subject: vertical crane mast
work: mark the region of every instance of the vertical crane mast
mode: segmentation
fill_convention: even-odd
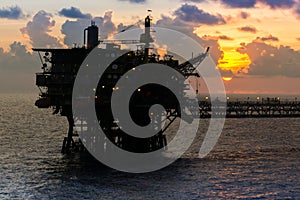
[[[134,69],[137,66],[147,63],[159,63],[170,67],[178,71],[186,77],[195,75],[196,65],[201,63],[208,54],[208,51],[182,64],[177,60],[173,59],[171,55],[165,56],[163,60],[158,59],[160,55],[150,55],[150,44],[154,42],[151,36],[151,22],[152,18],[149,14],[145,19],[145,30],[140,36],[140,40],[107,40],[99,41],[98,38],[99,29],[94,22],[88,28],[84,29],[84,48],[75,47],[71,49],[32,49],[35,51],[45,53],[41,60],[43,65],[43,72],[36,74],[36,83],[41,90],[40,98],[36,101],[36,105],[40,108],[54,108],[53,114],[59,113],[63,116],[67,117],[69,125],[69,129],[62,146],[62,152],[66,153],[80,149],[83,145],[80,138],[73,139],[78,136],[78,132],[73,127],[75,122],[74,121],[72,109],[72,100],[73,88],[77,74],[84,60],[93,49],[97,52],[98,58],[102,59],[102,55],[114,57],[121,54],[107,67],[100,78],[96,91],[95,98],[90,100],[95,102],[99,124],[105,132],[105,138],[100,138],[101,142],[99,148],[106,148],[105,144],[107,139],[111,140],[115,145],[125,150],[133,152],[151,152],[165,147],[167,143],[165,132],[177,117],[181,117],[185,120],[190,121],[191,117],[187,116],[179,110],[178,101],[168,89],[155,84],[147,84],[140,90],[138,90],[132,95],[131,114],[132,119],[139,125],[144,126],[149,123],[149,110],[153,104],[161,104],[166,110],[167,121],[165,125],[157,134],[147,138],[136,138],[129,135],[120,128],[112,114],[111,110],[111,96],[119,79],[127,72]],[[141,44],[142,50],[138,49],[135,51],[122,50],[118,44]],[[81,132],[89,130],[89,120],[83,117],[81,120],[82,127]],[[99,43],[104,44],[110,44],[105,48],[97,48]],[[161,120],[161,115],[158,113],[156,121]],[[83,105],[86,103],[84,99],[79,99]],[[166,79],[171,78],[170,81],[173,81],[172,77],[166,77]],[[182,88],[182,95],[184,95],[184,88]]]
[[[145,19],[145,56],[144,60],[145,58],[145,63],[148,63],[149,50],[150,46],[151,39],[150,30],[151,24],[151,20],[150,16],[147,16]]]

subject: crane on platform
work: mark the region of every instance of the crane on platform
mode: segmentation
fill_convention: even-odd
[[[178,117],[184,118],[190,121],[190,118],[180,111],[180,107],[176,99],[167,88],[158,87],[157,85],[149,85],[142,88],[133,95],[135,98],[132,105],[132,116],[138,123],[144,125],[149,122],[149,117],[145,115],[149,110],[153,103],[158,104],[157,99],[161,100],[167,112],[165,127],[155,135],[149,138],[135,138],[123,132],[120,128],[116,128],[115,120],[111,112],[110,100],[112,92],[116,90],[116,85],[119,79],[127,72],[136,68],[136,66],[148,63],[156,63],[165,65],[178,71],[186,78],[193,76],[200,77],[196,69],[207,56],[209,51],[209,48],[203,53],[179,65],[179,60],[173,59],[173,55],[165,55],[162,60],[159,55],[150,54],[152,40],[151,33],[151,22],[152,18],[149,14],[145,19],[145,31],[141,36],[139,40],[99,40],[98,33],[98,28],[93,22],[89,27],[84,30],[84,47],[80,48],[77,47],[69,49],[32,49],[38,52],[43,66],[43,72],[36,73],[36,84],[41,90],[40,98],[35,103],[38,108],[54,108],[54,114],[60,113],[62,116],[66,116],[68,120],[69,126],[68,134],[63,143],[62,152],[67,153],[79,145],[73,140],[76,134],[73,129],[74,125],[74,121],[72,109],[72,100],[73,86],[78,72],[81,65],[90,52],[94,49],[100,55],[121,55],[110,64],[104,72],[95,91],[95,98],[90,100],[95,102],[95,106],[99,113],[99,125],[105,130],[106,138],[101,138],[104,144],[107,138],[123,149],[134,152],[150,152],[165,147],[167,144],[165,133],[166,130],[174,121]],[[133,51],[123,50],[119,47],[123,44],[136,44],[143,47],[139,50]],[[82,119],[82,124],[88,127],[88,119]],[[99,44],[104,44],[111,48],[98,48]],[[124,32],[134,26],[130,26],[120,32]],[[44,56],[40,56],[40,52],[44,52]],[[182,96],[184,92],[182,87]],[[96,97],[101,96],[101,99]],[[199,108],[192,108],[197,110]]]

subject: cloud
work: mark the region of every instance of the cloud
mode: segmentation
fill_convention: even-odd
[[[193,39],[199,43],[202,47],[207,48],[205,47],[210,47],[210,54],[216,63],[217,63],[219,59],[223,57],[223,50],[222,52],[217,38],[209,38],[205,36],[201,37],[200,37],[194,33],[194,24],[188,23],[187,22],[180,19],[181,18],[176,17],[173,19],[167,16],[162,15],[160,20],[156,22],[155,26],[159,27],[166,28],[173,30],[178,31],[185,34]]]
[[[221,69],[220,68],[218,69],[222,76],[225,77],[236,77],[236,76],[231,70]]]
[[[230,37],[225,35],[223,35],[219,36],[220,41],[221,40],[224,40],[233,41],[234,39]]]
[[[255,33],[253,34],[257,33],[257,29],[255,27],[251,26],[246,26],[238,28],[239,31],[246,32]]]
[[[269,6],[273,9],[282,8],[292,8],[296,3],[296,1],[294,0],[220,0],[221,2],[222,3],[227,6],[233,8],[254,8],[257,3],[262,3]]]
[[[296,8],[295,11],[294,11],[298,19],[300,19],[300,3],[299,3]]]
[[[300,0],[295,7],[293,11],[293,13],[299,21],[300,19]]]
[[[109,11],[105,12],[103,19],[103,23],[101,24],[100,25],[100,38],[105,38],[109,37],[112,33],[116,32],[117,28],[116,30],[116,26],[112,21],[112,16],[113,12],[112,11]],[[100,16],[99,21],[102,21],[102,19]],[[97,18],[95,18],[95,21],[97,21]]]
[[[34,73],[39,71],[40,64],[38,58],[34,56],[26,50],[26,46],[16,41],[10,45],[10,49],[6,52],[0,47],[0,90],[2,92],[12,92],[10,91],[25,92],[34,91],[35,87],[34,82]]]
[[[280,8],[289,8],[293,7],[296,3],[296,1],[294,0],[259,0],[259,2],[263,3],[269,6],[273,9]]]
[[[204,35],[202,38],[206,40],[223,40],[232,41],[235,39],[228,36],[224,35],[216,36]]]
[[[271,76],[300,77],[300,52],[295,50],[288,46],[284,46],[276,47],[265,43],[260,41],[255,40],[251,43],[247,44],[241,44],[241,48],[238,49],[238,52],[248,54],[252,62],[248,71],[248,75]]]
[[[298,41],[300,41],[300,37],[295,39]]]
[[[65,44],[70,47],[73,46],[74,43],[81,44],[83,45],[83,32],[85,28],[89,25],[90,25],[90,20],[84,19],[78,19],[75,21],[66,20],[62,26],[61,31],[62,34],[65,35],[64,38],[64,44]]]
[[[58,11],[59,15],[64,16],[70,18],[79,18],[90,19],[91,17],[91,15],[89,14],[83,14],[80,10],[80,9],[73,7],[69,7],[71,8],[64,8],[60,11],[59,12]]]
[[[15,19],[21,19],[26,17],[23,13],[23,12],[20,7],[16,6],[11,6],[13,7],[9,7],[0,9],[0,18]]]
[[[256,0],[221,0],[221,2],[225,5],[229,7],[236,8],[251,8],[255,6],[256,2]]]
[[[260,40],[264,42],[269,41],[277,42],[280,40],[278,38],[271,35],[268,35],[270,36],[259,38],[261,37],[257,37],[256,40]]]
[[[185,4],[178,9],[174,12],[174,15],[178,18],[183,21],[188,22],[199,24],[215,25],[216,24],[224,24],[226,23],[224,18],[220,15],[212,15],[197,7],[193,5]]]
[[[148,0],[118,0],[121,1],[127,1],[131,3],[144,3]]]
[[[243,11],[239,13],[239,17],[243,19],[246,19],[250,17],[250,13],[248,13]]]
[[[79,44],[83,44],[83,33],[84,29],[90,25],[90,19],[85,19],[81,18],[74,21],[66,20],[64,24],[62,26],[61,33],[66,36],[64,38],[64,43],[69,46],[72,46],[74,42],[75,43]],[[96,17],[92,18],[92,19],[99,28],[100,38],[104,39],[106,38],[113,33],[117,31],[116,25],[113,23],[112,18],[112,11],[106,11],[103,17]]]
[[[62,45],[59,40],[55,37],[49,34],[52,30],[52,29],[55,25],[55,21],[51,19],[52,15],[48,13],[42,10],[41,10],[34,16],[32,20],[27,23],[26,27],[20,29],[21,33],[29,37],[30,39],[30,43],[31,43],[33,47],[62,47]]]
[[[4,52],[4,51],[1,47],[0,50],[0,69],[6,71],[17,71],[26,72],[27,70],[31,71],[32,67],[31,64],[35,63],[31,53],[27,51],[27,50],[26,46],[19,42],[15,41],[11,44],[10,44],[8,52]]]
[[[207,2],[207,0],[181,0],[184,2],[189,2],[200,3]]]
[[[177,17],[176,17],[173,19],[167,16],[163,15],[162,14],[161,19],[157,20],[156,25],[157,26],[165,28],[169,28],[173,30],[179,31],[183,33],[189,34],[193,33],[194,29],[194,26],[184,21]]]

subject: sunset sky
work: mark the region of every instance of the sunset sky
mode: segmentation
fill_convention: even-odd
[[[31,52],[31,47],[55,47],[66,48],[71,46],[75,42],[82,45],[82,30],[89,25],[92,18],[100,28],[100,36],[104,38],[123,29],[145,17],[148,9],[152,9],[153,22],[156,26],[170,28],[184,33],[190,36],[196,36],[201,45],[211,47],[211,55],[215,60],[223,75],[228,93],[263,94],[300,94],[298,87],[300,80],[300,0],[120,0],[100,1],[88,0],[82,1],[74,0],[70,1],[62,0],[47,1],[19,0],[2,0],[0,7],[0,92],[25,92],[34,91],[34,73],[40,71],[40,67],[38,55]]]

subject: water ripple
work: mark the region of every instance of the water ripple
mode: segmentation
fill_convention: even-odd
[[[232,198],[243,199],[256,198],[279,199],[288,198],[297,199],[300,195],[300,126],[299,119],[227,119],[222,135],[213,151],[204,159],[196,158],[209,120],[202,120],[202,125],[197,138],[192,146],[184,156],[172,165],[156,172],[144,174],[129,174],[116,171],[103,166],[86,155],[75,155],[65,156],[60,154],[61,142],[67,130],[66,120],[62,117],[51,115],[51,110],[40,110],[34,107],[35,96],[19,94],[15,95],[0,94],[0,122],[1,126],[0,135],[0,199],[122,199],[197,199],[210,198],[217,199]]]

